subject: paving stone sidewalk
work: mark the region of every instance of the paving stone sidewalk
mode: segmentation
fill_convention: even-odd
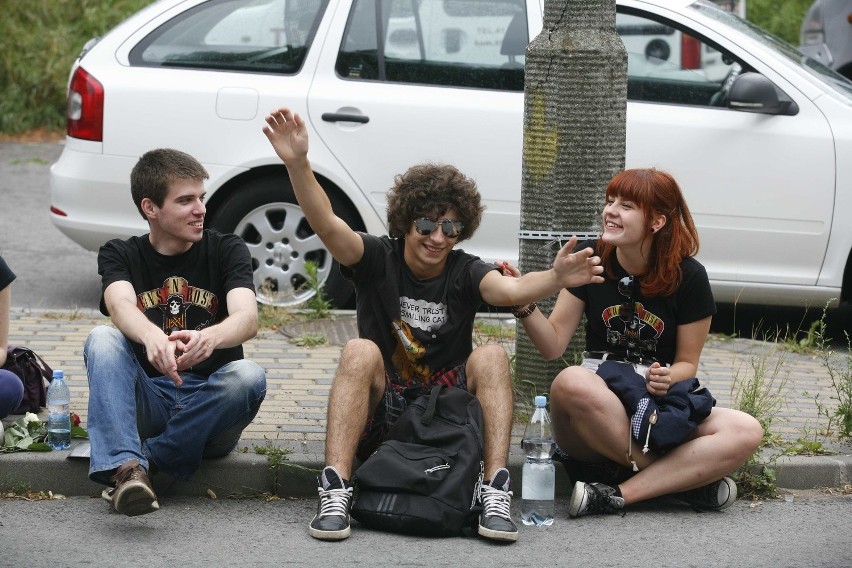
[[[241,445],[265,445],[268,441],[288,448],[295,453],[319,454],[323,448],[327,397],[337,363],[341,344],[356,334],[354,315],[342,312],[334,319],[293,324],[279,331],[262,331],[244,346],[246,356],[266,368],[268,384],[267,396],[256,419],[244,432]],[[815,397],[833,409],[832,395],[836,397],[824,364],[816,356],[790,353],[771,344],[748,340],[711,337],[704,348],[699,369],[699,379],[716,396],[719,406],[732,406],[732,389],[738,380],[743,381],[761,371],[783,397],[771,430],[791,442],[825,427],[827,419],[819,416]],[[10,323],[10,343],[27,345],[41,355],[52,367],[64,369],[72,394],[72,409],[80,415],[85,428],[87,413],[88,388],[82,357],[82,347],[88,333],[95,325],[109,323],[108,319],[96,313],[73,311],[13,311]],[[299,337],[308,334],[325,336],[329,343],[318,347],[299,346],[295,343]],[[501,339],[506,348],[513,349],[513,340]]]
[[[298,322],[278,331],[262,331],[244,346],[246,356],[263,366],[267,373],[267,396],[256,419],[245,429],[239,445],[246,453],[225,464],[205,466],[200,473],[204,486],[244,487],[250,474],[260,480],[267,465],[253,448],[270,444],[290,450],[289,462],[310,468],[320,467],[323,453],[327,398],[343,343],[356,335],[354,315],[343,311],[332,320]],[[718,406],[731,407],[734,384],[761,372],[782,396],[771,430],[786,441],[794,441],[803,436],[810,436],[826,426],[826,418],[819,415],[815,398],[832,409],[836,406],[835,393],[823,363],[814,356],[790,353],[768,343],[715,337],[709,339],[703,351],[698,376],[718,400]],[[87,421],[88,387],[82,357],[82,348],[88,332],[97,324],[109,324],[109,320],[94,311],[47,311],[13,310],[10,323],[10,343],[27,345],[42,356],[53,368],[64,369],[72,395],[71,407],[81,418],[83,428]],[[778,469],[780,486],[801,488],[848,485],[852,471],[852,445],[818,438],[840,453],[836,456],[812,458],[796,457],[784,469]],[[63,456],[47,456],[23,454],[0,455],[0,461],[40,479],[46,463],[62,468]],[[517,424],[513,430],[510,469],[519,468],[522,458],[519,446],[524,424]],[[312,473],[305,473],[299,484],[284,490],[296,494],[310,494],[316,491]],[[316,347],[299,346],[296,339],[307,334],[326,336],[328,344]],[[67,477],[85,478],[85,468],[76,462]],[[88,485],[65,488],[65,492],[90,491]],[[514,340],[497,339],[510,350],[514,348]],[[175,491],[195,491],[198,487],[178,487]],[[19,418],[11,415],[4,422]],[[256,481],[254,487],[267,482]]]

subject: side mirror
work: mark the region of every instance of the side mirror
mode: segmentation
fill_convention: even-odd
[[[792,116],[797,114],[799,109],[796,103],[764,76],[758,73],[746,72],[738,76],[734,81],[730,89],[728,97],[728,105],[730,109],[747,112],[776,115],[785,115]]]

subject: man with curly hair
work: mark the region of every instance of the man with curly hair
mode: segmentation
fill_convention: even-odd
[[[497,267],[454,247],[457,243],[471,237],[480,223],[483,209],[475,182],[450,165],[420,164],[397,176],[388,196],[388,223],[390,236],[378,237],[354,231],[334,213],[326,193],[315,178],[308,157],[308,134],[303,118],[284,108],[269,113],[263,131],[286,166],[295,195],[310,225],[355,285],[359,336],[344,346],[329,397],[325,457],[326,465],[319,477],[319,508],[309,527],[310,536],[323,540],[342,540],[350,535],[349,511],[353,489],[349,481],[354,457],[364,460],[378,446],[406,405],[405,388],[443,384],[468,390],[480,401],[484,419],[484,455],[486,480],[479,495],[483,503],[478,532],[484,537],[502,541],[517,541],[517,530],[509,514],[511,494],[507,465],[512,422],[513,403],[508,355],[500,345],[490,344],[472,348],[472,330],[476,311],[483,301],[496,306],[526,305],[567,287],[602,281],[599,260],[590,248],[571,254],[575,238],[559,251],[551,270],[529,273],[519,278],[505,278]]]

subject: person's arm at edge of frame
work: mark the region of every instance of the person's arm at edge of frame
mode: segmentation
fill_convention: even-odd
[[[364,246],[361,237],[344,221],[335,214],[328,197],[314,175],[308,157],[308,135],[305,123],[301,117],[284,107],[271,112],[265,119],[267,124],[262,130],[287,169],[296,198],[311,227],[336,260],[342,265],[350,267],[355,265],[363,258]]]
[[[9,327],[11,299],[11,283],[0,291],[0,368],[6,363],[7,355]]]
[[[137,301],[135,291],[131,283],[124,280],[118,280],[109,284],[104,291],[103,296],[104,302],[112,322],[119,331],[129,339],[144,346],[148,360],[154,368],[169,378],[178,386],[182,384],[182,380],[178,372],[175,357],[175,344],[163,331],[151,322],[137,306]]]

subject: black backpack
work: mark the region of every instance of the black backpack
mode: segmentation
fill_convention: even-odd
[[[479,488],[484,476],[482,414],[480,402],[466,390],[439,385],[409,404],[378,449],[356,470],[354,479],[356,490],[351,515],[363,525],[382,530],[424,536],[453,536],[474,534],[479,512]]]

